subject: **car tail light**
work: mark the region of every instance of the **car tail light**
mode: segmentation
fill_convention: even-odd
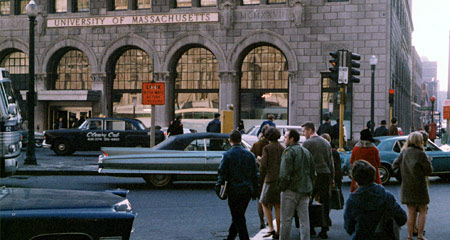
[[[102,151],[101,151],[104,157],[107,157],[108,155],[106,152]]]
[[[124,199],[124,200],[114,205],[114,210],[118,212],[131,212],[131,206],[130,202],[126,199]]]

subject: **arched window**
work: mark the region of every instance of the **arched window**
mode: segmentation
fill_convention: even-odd
[[[0,61],[0,67],[7,69],[11,75],[12,84],[15,91],[24,90],[28,89],[27,81],[28,77],[28,71],[29,61],[28,57],[25,53],[18,51],[14,51],[14,52],[7,54],[5,58]]]
[[[57,77],[55,83],[54,90],[87,90],[92,88],[92,81],[90,75],[90,65],[87,57],[84,53],[79,50],[72,49],[66,52],[60,59],[56,69],[57,73]]]
[[[261,120],[265,120],[269,114],[275,115],[275,121],[281,124],[287,124],[288,114],[288,64],[286,58],[281,51],[274,47],[270,46],[259,46],[249,51],[242,62],[241,69],[240,108],[240,118],[244,121],[246,128],[260,124]]]
[[[115,63],[115,78],[113,82],[112,96],[113,108],[113,115],[116,117],[140,118],[148,127],[150,124],[150,106],[142,105],[142,82],[149,82],[153,80],[153,66],[152,61],[148,54],[142,50],[137,48],[133,48],[122,51],[122,53]]]
[[[179,59],[176,67],[177,77],[175,81],[175,115],[180,115],[184,118],[183,122],[185,127],[192,128],[201,132],[205,131],[207,123],[213,118],[214,114],[218,112],[219,102],[219,88],[218,65],[217,59],[208,49],[201,47],[195,47],[189,49],[183,53]]]

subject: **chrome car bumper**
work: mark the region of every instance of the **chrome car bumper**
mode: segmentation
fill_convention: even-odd
[[[19,162],[23,161],[25,157],[25,154],[21,154],[17,156],[12,158],[5,158],[5,174],[10,175],[14,174],[18,168]]]
[[[42,146],[45,148],[50,148],[53,146],[51,144],[47,144],[45,139],[42,143]]]

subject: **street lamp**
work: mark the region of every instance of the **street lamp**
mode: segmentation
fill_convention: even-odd
[[[435,96],[431,96],[430,99],[432,105],[431,110],[431,122],[434,122],[434,102],[436,101],[436,97]]]
[[[372,134],[374,133],[374,128],[375,124],[374,117],[374,104],[375,98],[374,100],[375,84],[375,70],[378,60],[376,56],[374,55],[372,55],[370,59],[371,71],[371,114],[370,119],[371,123],[370,126]]]
[[[39,8],[35,1],[31,0],[26,6],[26,11],[29,18],[30,23],[29,28],[29,76],[27,97],[28,117],[28,134],[27,155],[24,164],[31,165],[36,165],[37,163],[35,153],[34,121],[35,94],[35,86],[34,82],[35,68],[34,70],[35,65],[34,60],[35,56],[34,37],[35,33],[34,30],[35,26],[36,18],[39,12]]]

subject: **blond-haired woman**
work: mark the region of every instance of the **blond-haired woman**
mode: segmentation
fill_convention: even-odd
[[[426,177],[432,173],[432,165],[424,150],[423,137],[421,133],[417,132],[412,132],[408,137],[407,141],[402,148],[400,154],[393,164],[393,169],[400,169],[402,179],[400,199],[402,203],[407,205],[408,211],[408,219],[407,223],[408,239],[413,239],[414,225],[418,216],[418,240],[427,240],[424,238],[423,231],[425,226],[427,210],[427,206],[430,201]],[[417,217],[417,210],[419,214]]]

